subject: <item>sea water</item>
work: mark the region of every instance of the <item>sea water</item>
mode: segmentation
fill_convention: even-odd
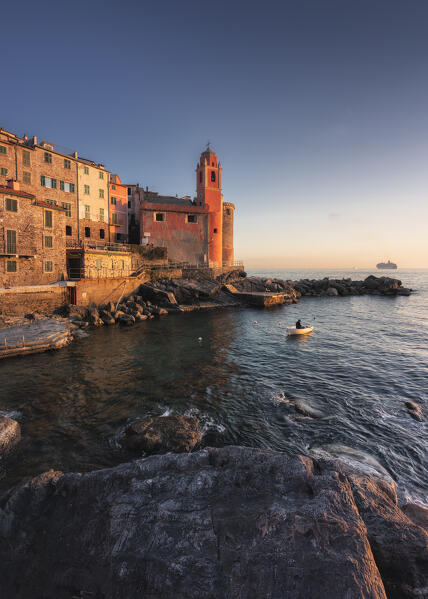
[[[338,271],[298,271],[284,270],[249,273],[288,279],[329,277],[363,279],[369,274],[395,276],[416,292],[409,297],[363,296],[304,298],[297,304],[270,309],[238,309],[173,315],[141,323],[132,328],[104,328],[95,330],[60,351],[12,359],[0,363],[0,412],[20,421],[23,437],[15,452],[0,463],[2,490],[24,478],[52,468],[64,471],[85,471],[114,465],[133,458],[120,447],[118,439],[128,423],[150,416],[181,414],[196,416],[201,422],[204,434],[203,445],[237,444],[311,455],[332,455],[356,463],[369,472],[376,471],[395,480],[402,498],[427,503],[427,424],[413,420],[406,409],[405,401],[419,402],[428,416],[428,270],[400,270],[392,272]],[[286,329],[299,319],[315,328],[311,336],[287,337]],[[296,401],[307,408],[312,417],[295,410]]]

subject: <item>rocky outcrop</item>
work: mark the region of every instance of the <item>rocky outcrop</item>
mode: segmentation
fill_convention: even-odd
[[[403,288],[400,280],[388,277],[378,277],[371,275],[364,280],[352,280],[351,278],[341,279],[329,279],[328,277],[318,280],[303,279],[298,281],[290,282],[296,291],[302,296],[336,296],[359,295],[366,295],[364,294],[393,296],[402,295],[410,295],[412,290],[407,288]]]
[[[198,420],[192,417],[180,415],[171,415],[169,416],[148,418],[138,422],[134,423],[127,428],[124,435],[120,440],[121,445],[129,449],[134,450],[142,451],[147,454],[173,452],[179,453],[191,451],[197,443],[201,442],[202,436]]]
[[[154,456],[110,469],[84,474],[66,474],[50,471],[11,490],[0,499],[0,575],[3,596],[18,598],[68,599],[74,597],[192,599],[301,599],[397,599],[424,597],[420,583],[426,570],[426,533],[397,507],[394,486],[376,478],[354,473],[347,475],[336,462],[318,462],[306,457],[240,447],[228,447],[220,449],[208,449],[190,454]]]
[[[0,456],[7,453],[20,441],[21,437],[21,431],[20,426],[18,422],[10,418],[0,415]]]
[[[407,409],[410,415],[416,420],[420,422],[424,422],[424,417],[421,406],[415,402],[407,401],[406,404]]]

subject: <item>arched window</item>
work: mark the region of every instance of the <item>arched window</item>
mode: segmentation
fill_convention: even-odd
[[[211,171],[211,182],[215,182],[216,180],[215,172],[213,171]]]
[[[199,180],[201,184],[202,182],[202,169],[199,174]]]

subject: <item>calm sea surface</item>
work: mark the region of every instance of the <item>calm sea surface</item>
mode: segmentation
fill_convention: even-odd
[[[63,350],[0,362],[0,412],[20,420],[23,438],[16,452],[0,463],[3,478],[0,482],[2,490],[29,475],[34,475],[51,468],[67,471],[82,471],[114,465],[131,458],[117,443],[117,437],[129,422],[152,415],[173,413],[198,416],[204,425],[204,443],[239,444],[307,454],[317,447],[333,444],[350,448],[377,459],[397,483],[402,496],[427,503],[427,424],[412,420],[403,403],[408,400],[422,403],[428,416],[428,271],[400,271],[380,273],[400,278],[404,284],[418,291],[410,297],[387,298],[376,296],[302,299],[299,304],[267,310],[247,309],[176,315],[141,323],[133,328],[106,328],[93,331]],[[251,273],[290,279],[336,277],[366,278],[370,271],[289,271]],[[287,339],[286,328],[300,318],[316,327],[312,336]],[[324,414],[319,418],[305,418],[294,411],[293,400],[303,400]]]

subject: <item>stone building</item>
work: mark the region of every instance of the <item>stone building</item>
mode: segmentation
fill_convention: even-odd
[[[121,183],[120,177],[116,174],[110,174],[110,240],[114,242],[123,243],[128,242],[128,197],[127,186]]]
[[[18,182],[10,180],[6,186],[0,184],[0,286],[7,287],[27,285],[48,284],[66,278],[65,224],[66,220],[66,209],[22,190]]]
[[[7,181],[11,179],[18,182],[21,191],[34,195],[38,200],[64,209],[65,217],[64,234],[68,240],[78,241],[79,233],[77,187],[77,174],[75,162],[70,156],[57,152],[51,143],[44,141],[39,143],[36,137],[29,139],[25,136],[21,138],[4,130],[0,130],[0,185],[7,185]]]

